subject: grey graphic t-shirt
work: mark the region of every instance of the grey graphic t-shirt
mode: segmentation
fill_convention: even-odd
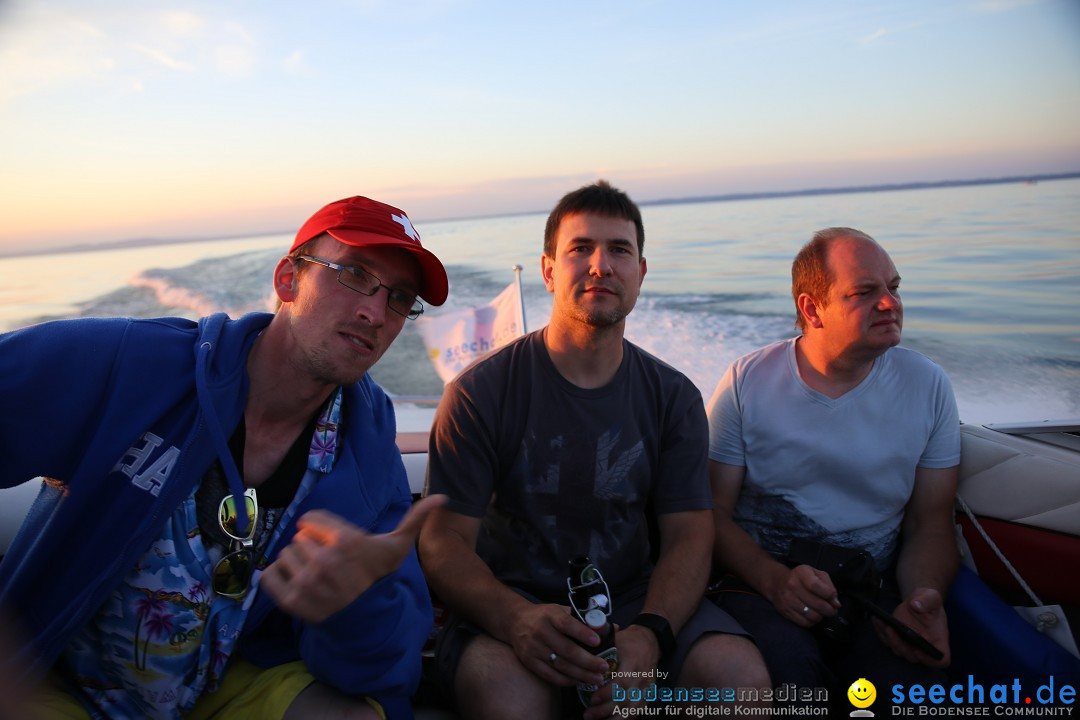
[[[471,367],[447,386],[433,426],[428,478],[429,492],[449,495],[449,510],[483,519],[477,550],[500,581],[550,602],[566,602],[567,561],[581,554],[589,555],[616,593],[648,580],[652,566],[648,517],[660,514],[712,508],[707,472],[707,428],[701,394],[684,375],[624,340],[624,358],[615,378],[604,388],[585,390],[572,385],[557,372],[547,353],[541,330],[522,338]]]

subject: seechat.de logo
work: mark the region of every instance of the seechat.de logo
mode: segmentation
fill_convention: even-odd
[[[969,716],[976,715],[1001,717],[1020,716],[1047,716],[1072,715],[1076,697],[1076,686],[1051,676],[1035,688],[1024,688],[1020,679],[1014,678],[1009,682],[986,686],[976,680],[973,675],[968,675],[966,681],[948,686],[937,684],[927,687],[918,683],[907,686],[900,684],[893,685],[891,699],[894,704],[891,715],[912,716]]]

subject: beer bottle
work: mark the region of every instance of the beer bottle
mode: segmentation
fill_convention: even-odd
[[[602,576],[587,556],[579,556],[570,561],[567,581],[570,604],[578,618],[600,636],[600,644],[595,647],[585,647],[608,662],[608,669],[604,674],[604,681],[599,685],[581,682],[577,686],[578,696],[584,706],[589,707],[592,693],[609,682],[613,671],[617,669],[618,662],[614,626],[607,621],[610,610],[610,592]]]

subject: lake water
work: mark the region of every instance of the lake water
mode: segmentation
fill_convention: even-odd
[[[641,299],[627,322],[628,338],[687,373],[707,398],[729,362],[749,350],[795,333],[790,285],[790,260],[815,229],[837,225],[852,226],[874,236],[890,253],[901,274],[905,306],[904,345],[926,354],[944,367],[954,382],[963,421],[980,423],[1080,418],[1080,179],[1028,183],[645,206],[647,271]],[[272,268],[292,241],[289,234],[0,259],[0,330],[10,330],[47,318],[87,315],[199,315],[222,309],[234,314],[267,308]],[[443,258],[451,278],[451,300],[430,314],[486,303],[513,279],[512,264],[522,264],[529,328],[541,327],[550,313],[550,297],[540,281],[539,260],[546,212],[532,215],[416,224],[426,246]],[[441,387],[414,328],[408,327],[372,374],[393,394],[437,394]]]

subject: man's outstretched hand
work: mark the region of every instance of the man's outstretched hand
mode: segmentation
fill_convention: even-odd
[[[422,525],[433,510],[445,503],[446,496],[436,495],[419,501],[413,505],[394,531],[375,536],[332,513],[325,510],[311,510],[297,520],[297,533],[262,575],[259,583],[283,611],[309,622],[321,622],[354,601],[380,579],[396,570],[414,547]]]

